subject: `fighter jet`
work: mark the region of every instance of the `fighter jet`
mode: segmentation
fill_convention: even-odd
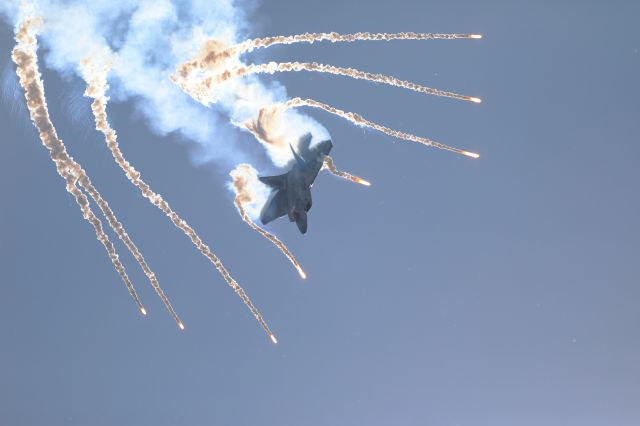
[[[300,138],[298,146],[299,152],[290,145],[295,161],[294,165],[288,172],[281,175],[258,177],[261,181],[273,189],[261,212],[260,220],[265,225],[287,213],[290,223],[295,221],[301,233],[305,234],[307,230],[307,213],[312,205],[312,201],[310,189],[323,165],[325,156],[329,154],[332,147],[332,141],[326,140],[318,143],[311,148],[312,134],[306,134]]]

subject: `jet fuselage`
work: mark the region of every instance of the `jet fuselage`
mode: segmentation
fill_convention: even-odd
[[[307,233],[307,213],[312,206],[311,187],[324,163],[324,157],[330,152],[332,145],[330,140],[323,141],[310,148],[311,135],[307,134],[300,139],[298,150],[291,148],[295,161],[293,166],[287,173],[277,176],[260,177],[261,181],[273,188],[272,192],[261,213],[261,223],[266,224],[277,218],[286,214],[291,222],[296,222],[301,233]]]

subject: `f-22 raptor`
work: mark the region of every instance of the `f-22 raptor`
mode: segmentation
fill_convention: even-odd
[[[287,214],[290,222],[296,222],[298,228],[303,235],[307,232],[307,213],[312,205],[311,193],[310,189],[324,163],[324,159],[329,153],[332,148],[332,141],[326,140],[318,143],[311,147],[312,134],[305,134],[299,141],[298,147],[299,152],[290,144],[295,161],[294,165],[288,172],[281,175],[258,177],[261,181],[272,188],[271,195],[260,213],[260,220],[265,225],[274,220]]]

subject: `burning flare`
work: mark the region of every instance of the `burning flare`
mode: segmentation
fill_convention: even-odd
[[[85,171],[67,152],[64,143],[59,138],[49,115],[44,89],[37,63],[37,48],[36,31],[42,19],[30,16],[24,19],[16,30],[15,38],[17,43],[12,52],[12,58],[16,65],[20,84],[24,91],[27,105],[32,120],[39,133],[40,138],[43,144],[47,149],[59,175],[65,180],[67,191],[73,195],[82,212],[85,219],[94,226],[97,238],[104,246],[114,266],[143,315],[146,311],[139,298],[114,247],[103,230],[101,222],[92,211],[87,197],[77,186],[83,187],[91,195],[102,210],[119,237],[129,240],[123,227],[117,220],[108,205],[93,186]]]
[[[291,262],[298,272],[302,279],[306,279],[306,275],[302,268],[294,256],[281,240],[272,234],[255,224],[255,223],[246,212],[245,205],[255,203],[258,197],[255,192],[256,185],[263,185],[258,181],[257,172],[251,165],[243,163],[239,165],[229,173],[233,180],[231,184],[236,195],[234,202],[237,209],[243,220],[253,229],[273,243],[287,258]]]
[[[328,155],[324,157],[323,169],[329,170],[333,174],[337,176],[350,181],[356,183],[366,186],[371,186],[371,183],[367,181],[356,176],[350,174],[346,172],[338,170],[334,164],[332,158]]]

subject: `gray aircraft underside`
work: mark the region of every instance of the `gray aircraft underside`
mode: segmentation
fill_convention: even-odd
[[[272,188],[271,195],[260,213],[260,220],[264,225],[286,214],[291,222],[295,221],[301,233],[305,234],[307,230],[307,213],[312,205],[312,200],[310,188],[323,165],[325,156],[329,154],[333,143],[329,140],[320,142],[310,148],[312,138],[311,134],[306,134],[299,140],[299,153],[291,146],[295,161],[293,167],[286,173],[280,175],[259,177],[261,181]]]

